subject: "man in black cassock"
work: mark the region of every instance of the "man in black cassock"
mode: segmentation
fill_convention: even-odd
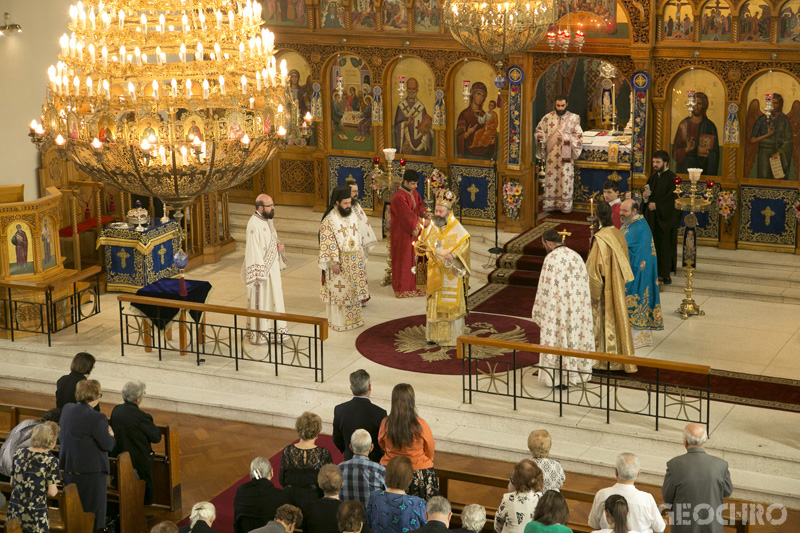
[[[654,153],[652,158],[653,172],[648,179],[643,196],[644,200],[642,212],[651,229],[656,250],[658,266],[658,277],[665,284],[671,284],[670,274],[677,271],[677,231],[681,218],[681,211],[675,207],[675,201],[678,197],[675,193],[675,181],[676,175],[669,169],[670,157],[666,151],[661,150]]]

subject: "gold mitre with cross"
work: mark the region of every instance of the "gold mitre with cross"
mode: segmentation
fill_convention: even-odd
[[[451,191],[442,187],[435,192],[435,206],[442,206],[448,209],[448,210],[452,210],[452,207],[456,200],[455,194]]]

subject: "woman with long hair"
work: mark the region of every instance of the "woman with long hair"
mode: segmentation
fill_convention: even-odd
[[[629,509],[627,501],[622,495],[614,494],[605,499],[604,508],[605,518],[610,527],[608,528],[594,531],[593,533],[639,533],[628,529],[627,520]]]
[[[378,442],[385,453],[380,462],[385,466],[393,457],[404,456],[411,461],[413,469],[413,477],[407,493],[426,500],[439,493],[438,481],[433,465],[435,443],[429,425],[416,413],[414,388],[409,384],[402,383],[395,386],[392,392],[391,410],[388,416],[382,422],[379,429]]]

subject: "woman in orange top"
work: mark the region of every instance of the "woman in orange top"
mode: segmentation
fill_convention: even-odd
[[[425,500],[439,493],[438,481],[433,465],[435,443],[429,426],[423,419],[418,417],[416,412],[414,390],[410,384],[398,384],[393,388],[390,415],[382,420],[378,435],[378,442],[385,453],[381,460],[381,464],[385,465],[395,456],[405,456],[410,460],[414,469],[412,482],[406,494],[417,496]]]

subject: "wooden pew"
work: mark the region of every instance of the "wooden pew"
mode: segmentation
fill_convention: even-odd
[[[108,490],[108,500],[117,502],[119,506],[119,519],[120,533],[144,533],[148,531],[144,506],[145,481],[137,479],[128,451],[124,452],[111,462],[112,473]]]
[[[162,442],[155,446],[156,452],[154,458],[153,472],[154,486],[154,507],[168,509],[172,511],[179,510],[182,506],[180,472],[179,445],[177,425],[173,423],[166,426],[158,426],[162,434]],[[2,442],[11,430],[22,421],[26,419],[40,419],[46,410],[12,405],[0,405],[0,420],[7,417],[9,421],[7,429],[5,426],[0,427],[0,442]],[[159,453],[163,449],[163,453]]]
[[[83,511],[77,488],[73,483],[63,488],[52,501],[57,501],[57,507],[49,506],[48,511],[51,531],[55,531],[67,533],[93,533],[94,519],[94,514]],[[6,510],[0,510],[0,523],[6,523]],[[10,483],[0,483],[0,489],[5,491],[10,490]],[[10,527],[16,519],[6,524],[6,532],[11,533]]]
[[[6,533],[22,533],[22,529],[19,520],[15,518],[11,520],[6,523],[5,528]]]

